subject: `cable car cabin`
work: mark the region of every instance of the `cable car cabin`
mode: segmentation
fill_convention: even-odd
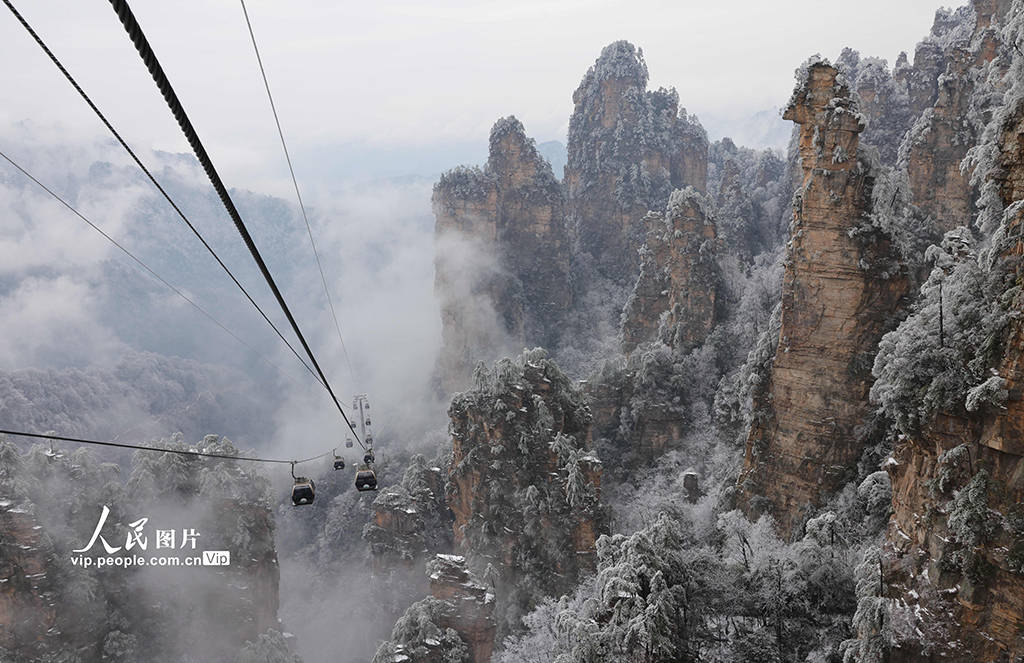
[[[334,470],[341,470],[345,469],[345,462],[343,458],[335,456],[333,463]]]
[[[346,448],[352,448],[353,446],[353,442],[351,438],[347,438],[345,444]]]
[[[312,504],[315,496],[315,485],[312,479],[304,477],[297,477],[293,486],[292,493],[292,497],[293,505],[296,506]]]
[[[372,469],[366,468],[357,471],[355,482],[356,489],[361,492],[377,490],[378,485],[375,473]]]

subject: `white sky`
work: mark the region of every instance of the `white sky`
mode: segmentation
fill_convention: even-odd
[[[490,125],[500,116],[516,113],[537,140],[564,140],[575,86],[606,43],[626,38],[644,49],[653,85],[676,86],[684,107],[719,125],[783,103],[793,89],[793,69],[815,51],[833,59],[845,44],[893,62],[900,49],[909,51],[928,32],[938,3],[928,0],[643,1],[582,0],[542,1],[443,0],[432,2],[339,2],[335,0],[249,0],[248,6],[288,138],[299,159],[300,176],[318,167],[313,156],[329,154],[334,161],[363,158],[376,150],[401,164],[405,151],[440,151],[473,145],[483,152]],[[265,189],[284,174],[279,147],[240,8],[236,0],[135,0],[132,7],[211,153],[231,185]],[[122,132],[137,146],[186,152],[187,146],[107,2],[74,0],[15,0],[16,4]],[[0,61],[4,62],[0,101],[0,128],[25,119],[83,135],[101,134],[97,121],[5,8],[0,11]]]

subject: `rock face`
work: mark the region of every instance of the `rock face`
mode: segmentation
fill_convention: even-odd
[[[850,85],[857,93],[859,110],[867,119],[867,127],[861,137],[862,141],[877,147],[882,162],[889,166],[896,162],[899,145],[904,135],[917,116],[934,102],[934,95],[931,89],[939,72],[930,72],[931,67],[936,65],[924,53],[932,53],[930,49],[920,47],[913,67],[908,63],[906,53],[901,53],[892,73],[884,59],[871,57],[861,58],[859,52],[845,47],[835,65],[846,76]]]
[[[449,555],[437,555],[428,566],[431,596],[448,603],[453,608],[440,620],[439,627],[454,629],[469,647],[471,663],[489,663],[494,646],[496,627],[493,615],[495,605],[494,596],[469,573],[464,557]]]
[[[918,640],[950,643],[944,659],[957,662],[1018,661],[1024,654],[1024,512],[1021,505],[1024,494],[1024,330],[1021,314],[1024,305],[1019,294],[1009,300],[1009,324],[993,373],[1003,380],[1004,406],[980,408],[975,412],[940,413],[920,434],[905,436],[886,465],[893,482],[893,511],[884,547],[886,595],[893,598],[893,621],[911,625],[895,642],[892,659],[896,663],[921,663],[931,659]],[[997,143],[997,168],[991,176],[1008,215],[1004,222],[1009,240],[1003,253],[1008,288],[1021,281],[1024,244],[1020,238],[1024,214],[1019,206],[1024,197],[1024,105],[1018,101],[1016,108],[1005,116]],[[913,635],[923,622],[925,636]]]
[[[647,351],[636,351],[618,363],[606,365],[594,381],[587,383],[586,387],[593,413],[593,436],[607,446],[602,448],[602,457],[609,455],[610,466],[619,472],[648,465],[668,451],[677,447],[687,431],[688,416],[687,407],[676,398],[679,390],[676,380],[679,374],[677,364],[680,357],[664,344],[656,344]]]
[[[673,394],[677,361],[705,341],[717,320],[718,267],[716,262],[717,242],[715,225],[708,212],[708,200],[690,187],[672,192],[665,212],[650,212],[644,220],[649,230],[640,251],[640,272],[621,316],[622,351],[627,355],[620,367],[607,366],[586,387],[592,404],[594,436],[599,440],[628,442],[616,446],[615,466],[619,467],[634,466],[651,462],[682,439],[687,426],[687,408]]]
[[[672,90],[646,91],[648,72],[641,52],[624,40],[606,46],[573,95],[575,107],[569,126],[568,161],[565,171],[569,220],[580,250],[593,256],[601,273],[616,282],[624,284],[633,280],[638,264],[637,252],[643,242],[645,229],[640,221],[648,210],[663,208],[671,191],[690,186],[702,193],[706,191],[708,142],[701,126],[678,107],[678,95]]]
[[[923,114],[913,128],[903,147],[912,202],[931,220],[931,224],[940,234],[962,225],[969,225],[974,213],[974,193],[970,184],[970,172],[962,173],[960,165],[969,148],[975,142],[974,131],[967,116],[968,104],[973,86],[968,72],[972,63],[967,52],[957,51],[951,60],[945,76],[940,79],[938,96],[934,106]]]
[[[891,251],[883,236],[867,241],[851,235],[851,230],[863,226],[865,213],[870,210],[873,176],[858,158],[858,136],[865,126],[850,92],[837,78],[838,70],[821,62],[808,65],[805,83],[798,85],[784,116],[799,124],[799,150],[804,182],[796,197],[783,284],[781,334],[768,382],[754,397],[754,421],[748,438],[744,467],[739,481],[741,506],[751,515],[767,510],[775,516],[784,534],[799,528],[804,507],[816,505],[851,478],[847,475],[864,450],[856,430],[869,413],[870,359],[887,323],[887,315],[895,310],[906,289],[906,281],[898,276],[884,280],[862,268],[879,261]]]
[[[672,192],[665,213],[650,212],[644,220],[649,228],[645,242],[640,250],[640,273],[622,316],[623,351],[627,353],[643,342],[659,338],[669,346],[684,352],[702,343],[714,324],[716,289],[715,245],[716,235],[714,222],[709,218],[705,198],[691,188]]]
[[[937,12],[931,32],[916,48],[912,65],[902,53],[891,74],[884,60],[873,58],[861,59],[855,50],[845,49],[838,62],[839,69],[847,75],[858,95],[860,110],[869,120],[862,139],[878,148],[883,164],[895,166],[906,175],[908,200],[937,237],[961,225],[969,225],[975,213],[976,192],[970,185],[970,171],[961,171],[961,164],[969,148],[977,143],[984,120],[986,96],[974,94],[977,86],[986,76],[985,68],[999,51],[1000,38],[995,26],[1010,6],[1005,0],[974,0],[972,4],[953,11],[941,9]]]
[[[444,174],[434,188],[433,201],[436,224],[435,290],[441,301],[443,345],[438,368],[441,389],[447,393],[464,387],[476,362],[521,349],[526,344],[554,345],[559,321],[571,304],[569,281],[569,244],[561,185],[516,117],[500,119],[491,130],[489,159],[484,169],[457,168]]]
[[[1010,4],[1004,0],[974,0],[971,4],[954,10],[938,9],[930,34],[916,46],[912,64],[904,51],[900,54],[893,69],[889,70],[885,60],[873,57],[861,58],[857,51],[845,47],[837,62],[837,67],[846,75],[851,88],[857,92],[861,112],[868,118],[868,126],[862,136],[863,140],[878,148],[883,162],[887,165],[895,164],[899,147],[905,133],[925,112],[938,107],[949,107],[949,100],[942,100],[943,86],[950,78],[962,76],[962,62],[966,56],[979,65],[992,59],[995,31],[991,29],[993,21],[1004,15]],[[946,119],[952,119],[954,115],[946,114]]]
[[[704,343],[718,319],[719,269],[717,259],[719,245],[715,224],[709,215],[707,198],[690,187],[672,192],[665,212],[650,212],[644,220],[649,229],[640,251],[640,272],[621,315],[621,346],[625,357],[619,362],[610,362],[585,386],[592,404],[594,437],[603,445],[610,444],[615,467],[620,469],[648,464],[682,440],[687,429],[689,410],[681,400],[678,379],[683,370],[680,361],[690,352]]]
[[[680,107],[675,90],[647,91],[648,71],[641,52],[625,41],[610,44],[587,72],[573,96],[575,107],[570,123],[564,181],[560,183],[515,118],[500,119],[491,132],[489,159],[484,169],[459,167],[444,174],[433,190],[437,243],[435,289],[441,302],[443,344],[437,372],[440,391],[447,393],[466,387],[473,365],[537,345],[552,349],[559,346],[569,311],[577,315],[593,285],[615,293],[599,302],[616,316],[639,269],[639,251],[648,233],[644,218],[648,211],[665,209],[671,191],[690,187],[703,194],[707,187],[708,143],[704,129]],[[602,325],[610,319],[602,313]]]
[[[373,663],[489,663],[495,644],[496,624],[493,614],[495,610],[495,598],[466,567],[466,559],[462,556],[438,554],[427,563],[431,595],[411,605],[397,622],[388,641],[382,642],[373,659]]]
[[[423,549],[419,542],[423,534],[423,523],[419,515],[416,505],[396,491],[390,490],[383,492],[373,503],[373,518],[364,536],[370,544],[374,573],[399,566],[411,567]]]
[[[24,454],[0,438],[0,557],[0,660],[37,661],[72,660],[84,661],[179,660],[188,655],[206,660],[230,660],[247,641],[255,641],[270,629],[278,629],[279,572],[274,540],[274,521],[266,500],[267,480],[227,460],[197,464],[195,458],[136,455],[127,488],[116,464],[99,462],[84,448],[71,453],[35,446]],[[107,557],[99,544],[81,554],[72,553],[88,543],[103,505],[110,505],[102,534],[115,548],[109,567],[97,567]],[[225,566],[192,566],[182,560],[210,551],[229,551],[231,563]],[[226,440],[210,435],[195,447],[233,456],[238,450]],[[175,557],[179,564],[124,565],[126,557]],[[156,528],[177,533],[173,550],[156,550]],[[195,550],[183,544],[184,529],[198,531]],[[141,538],[128,553],[127,532],[140,527]],[[90,565],[71,560],[88,558]]]
[[[48,561],[53,552],[46,544],[41,527],[32,515],[7,499],[0,499],[0,531],[4,532],[0,545],[0,651],[20,660],[33,660],[52,650],[53,644],[46,642],[58,634],[55,629],[56,619],[55,595],[47,573]]]
[[[449,411],[453,447],[447,499],[454,516],[453,529],[456,549],[467,556],[472,567],[486,572],[485,578],[494,583],[500,629],[515,628],[520,615],[541,597],[569,590],[582,573],[593,569],[596,537],[605,528],[600,501],[601,462],[587,449],[590,442],[590,411],[579,388],[571,384],[542,350],[533,350],[513,360],[501,359],[492,369],[478,371],[473,388],[455,397]]]
[[[412,458],[401,482],[384,488],[373,504],[373,520],[364,527],[363,538],[369,543],[374,574],[384,574],[398,568],[412,569],[423,563],[425,556],[434,552],[451,550],[450,516],[445,499],[445,472],[442,467],[429,465],[423,457],[417,455]]]
[[[757,151],[736,146],[730,139],[724,138],[712,145],[709,151],[709,195],[713,195],[714,222],[720,250],[735,256],[746,265],[754,256],[779,246],[788,235],[788,227],[791,214],[789,207],[792,186],[785,161],[771,150]]]
[[[374,520],[364,528],[364,537],[370,544],[375,570],[382,575],[400,567],[409,568],[426,561],[431,595],[410,607],[374,656],[375,663],[394,661],[488,663],[496,640],[521,627],[520,619],[542,599],[569,591],[596,563],[596,540],[606,529],[606,518],[600,502],[602,464],[590,450],[590,412],[581,389],[570,382],[541,348],[475,370],[473,387],[455,396],[449,411],[452,448],[449,463],[436,468],[415,457],[400,484],[387,488],[374,502]],[[436,536],[446,526],[448,536]]]
[[[975,205],[977,193],[970,184],[971,171],[960,168],[969,148],[978,142],[988,99],[974,92],[985,75],[982,69],[993,60],[998,50],[999,38],[994,25],[1006,13],[1009,3],[998,0],[975,0],[971,5],[952,12],[938,11],[930,37],[918,47],[928,53],[923,73],[934,82],[930,95],[933,100],[917,117],[900,150],[900,163],[907,173],[912,202],[924,216],[928,217],[939,235],[962,225],[969,226],[976,212]]]

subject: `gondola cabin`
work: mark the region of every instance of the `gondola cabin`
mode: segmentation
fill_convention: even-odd
[[[315,485],[312,479],[304,477],[297,477],[293,486],[292,493],[292,497],[293,505],[296,506],[312,504],[315,497]]]
[[[337,470],[341,470],[345,469],[345,462],[343,458],[335,456],[333,462],[333,469],[337,471]]]
[[[357,471],[355,482],[355,486],[357,491],[361,492],[377,490],[377,479],[374,471],[368,468],[364,468]]]

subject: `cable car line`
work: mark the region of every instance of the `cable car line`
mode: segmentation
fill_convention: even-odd
[[[293,330],[329,393],[344,421],[361,447],[365,448],[339,401],[277,285],[243,221],[212,161],[142,30],[125,0],[109,0],[112,6],[169,107],[227,211],[289,322]]]
[[[121,0],[110,1],[129,35],[230,216],[316,371],[312,370],[250,295],[105,116],[9,0],[4,3],[103,123],[209,252],[302,364],[328,392],[352,435],[365,452],[362,466],[357,468],[356,487],[358,491],[377,490],[377,481],[372,466],[374,459],[372,448],[364,444],[343,409],[253,241],[210,158],[127,4]],[[294,475],[294,466],[332,455],[334,470],[344,469],[345,462],[336,452],[336,448],[313,457],[300,460],[272,459],[172,449],[124,443],[0,429],[0,434],[61,441],[83,444],[242,461],[290,464]],[[244,341],[154,271],[10,158],[3,154],[4,159],[54,197],[144,269],[209,318],[244,345]],[[314,487],[311,480],[296,477],[291,497],[295,505],[312,503]],[[320,262],[304,208],[302,209],[319,267]],[[329,299],[325,276],[321,265],[320,272]],[[299,191],[289,159],[289,166],[298,195]],[[287,157],[287,150],[278,120],[278,127]],[[340,326],[335,315],[336,326],[341,342]],[[297,495],[306,490],[307,496]],[[369,473],[369,482],[363,475]]]
[[[31,438],[52,440],[108,447],[113,447],[156,452],[231,460],[295,465],[309,462],[334,454],[334,449],[312,457],[298,460],[272,459],[265,458],[182,450],[124,443],[94,440],[61,436],[50,434],[41,434],[0,429],[0,434]]]
[[[269,360],[261,353],[221,322],[212,314],[152,269],[143,261],[85,216],[58,194],[43,183],[0,149],[0,156],[26,177],[50,195],[77,216],[154,278],[172,291],[251,352],[270,365]],[[313,377],[319,385],[319,379],[313,373]]]
[[[311,375],[320,382],[316,374],[249,293],[153,175],[102,112],[22,15],[17,10],[9,0],[2,0],[13,14],[102,122],[193,233],[274,331]]]
[[[283,131],[264,66],[244,0],[240,0],[247,26],[277,129],[303,219],[305,224],[324,290],[350,375],[354,380],[354,370],[343,338],[341,329],[311,228],[285,139]]]
[[[47,440],[54,441],[62,441],[81,444],[175,454],[185,456],[290,465],[293,484],[291,495],[293,506],[312,504],[315,498],[315,485],[312,479],[305,477],[296,477],[294,470],[295,466],[329,456],[333,457],[332,466],[335,471],[345,469],[345,462],[333,449],[312,457],[301,459],[276,459],[167,448],[107,441],[103,441],[55,435],[0,429],[0,434],[13,436]],[[375,491],[379,488],[376,475],[372,468],[373,456],[372,450],[368,450],[362,466],[357,466],[355,485],[357,492]]]

